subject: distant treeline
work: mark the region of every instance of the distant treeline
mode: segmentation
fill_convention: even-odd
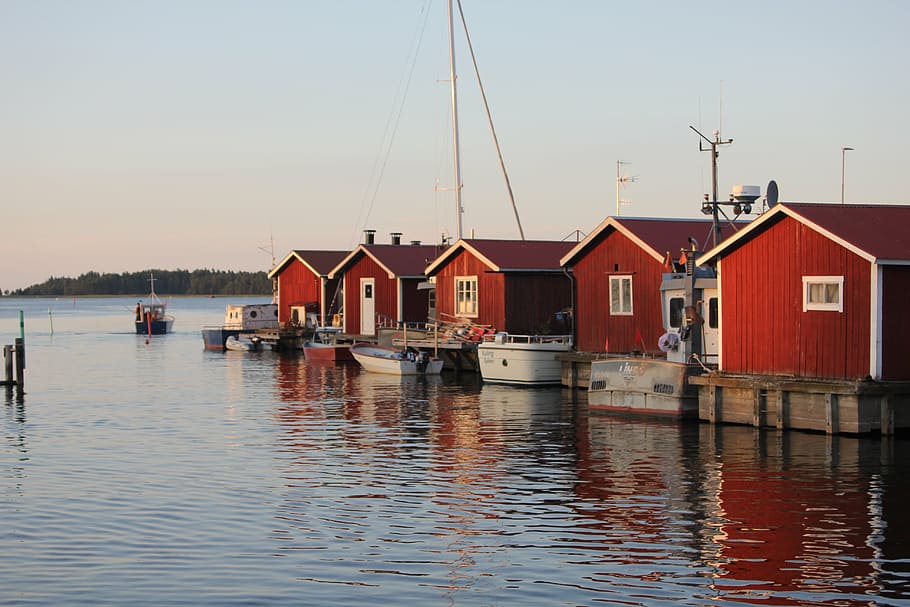
[[[270,295],[272,291],[271,283],[265,272],[242,272],[200,269],[191,271],[185,270],[147,270],[139,272],[116,274],[101,273],[90,271],[76,278],[52,277],[43,283],[5,293],[11,296],[77,296],[100,295],[147,295],[151,289],[150,275],[154,276],[154,291],[160,295]]]

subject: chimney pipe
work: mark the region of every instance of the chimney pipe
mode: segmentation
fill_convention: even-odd
[[[412,245],[417,246],[421,245],[421,241],[419,240],[414,240],[410,241],[411,246]]]
[[[375,240],[375,230],[368,229],[363,230],[364,236],[364,244],[370,245],[374,244]]]
[[[391,244],[394,245],[400,245],[401,243],[401,239],[402,233],[400,232],[392,232],[391,234],[390,232],[391,240]]]

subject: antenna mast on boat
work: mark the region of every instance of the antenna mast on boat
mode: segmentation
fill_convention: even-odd
[[[456,215],[456,228],[457,238],[461,240],[463,233],[462,220],[463,216],[462,195],[462,186],[460,166],[459,136],[457,102],[457,90],[455,60],[454,31],[454,23],[453,0],[448,0],[448,19],[450,62],[450,85],[453,133],[455,193]]]
[[[694,131],[707,143],[709,147],[705,147],[701,140],[699,144],[700,151],[711,151],[712,175],[712,198],[710,202],[710,212],[712,215],[713,233],[713,246],[717,246],[720,230],[720,226],[718,214],[719,210],[718,191],[717,164],[718,153],[717,147],[721,145],[731,144],[733,139],[722,140],[719,131],[714,131],[714,140],[709,139],[694,127],[690,125],[690,128]]]

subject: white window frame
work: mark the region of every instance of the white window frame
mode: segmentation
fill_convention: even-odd
[[[472,318],[478,317],[478,280],[476,275],[474,276],[456,276],[454,280],[454,308],[456,316]],[[467,294],[467,298],[463,302],[460,298],[463,293]]]
[[[609,277],[610,316],[630,316],[634,314],[634,308],[632,275],[614,275]],[[623,283],[628,283],[628,309],[623,309],[622,302]],[[613,294],[614,288],[614,282],[618,282],[620,286],[620,302],[614,302]]]
[[[803,306],[803,311],[833,311],[843,313],[844,288],[844,276],[802,276]],[[810,299],[811,287],[821,285],[832,285],[837,284],[837,301],[811,302]]]

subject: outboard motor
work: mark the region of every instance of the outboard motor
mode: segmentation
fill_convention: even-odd
[[[425,372],[430,360],[428,352],[420,352],[418,356],[417,365],[417,370],[420,372]]]

